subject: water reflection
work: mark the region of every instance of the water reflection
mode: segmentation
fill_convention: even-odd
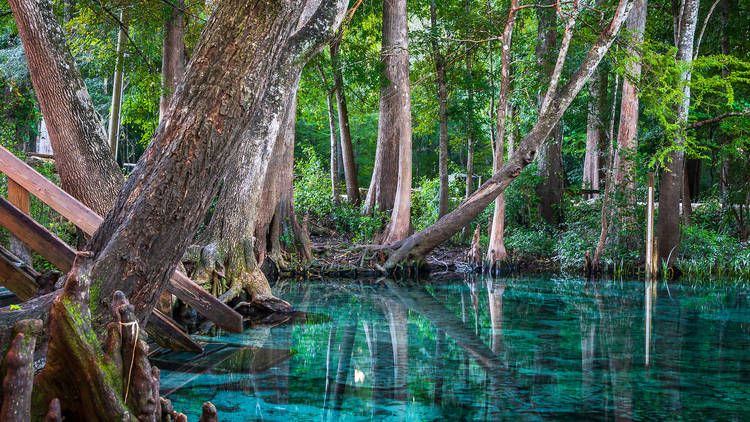
[[[745,405],[750,355],[750,317],[747,290],[736,288],[699,289],[677,285],[664,286],[654,282],[585,281],[578,279],[469,279],[407,287],[395,281],[292,283],[277,286],[278,294],[307,312],[275,326],[253,327],[241,335],[224,335],[202,338],[211,342],[204,357],[192,358],[185,354],[164,354],[153,358],[162,369],[162,386],[177,405],[198,415],[203,400],[211,399],[226,420],[467,420],[544,420],[743,419],[750,417]]]

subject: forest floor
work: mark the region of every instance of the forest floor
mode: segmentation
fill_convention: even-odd
[[[331,232],[311,234],[313,261],[307,265],[292,264],[281,270],[281,276],[291,275],[321,276],[355,278],[360,277],[376,277],[381,274],[376,265],[382,265],[386,260],[390,250],[379,245],[355,245],[352,238],[341,234]],[[420,276],[427,275],[432,279],[450,278],[460,274],[481,271],[468,258],[467,253],[469,249],[468,245],[462,244],[447,243],[433,250],[425,259],[426,266],[420,270]],[[512,256],[502,268],[500,272],[525,272],[554,271],[557,265],[550,260],[519,256]]]

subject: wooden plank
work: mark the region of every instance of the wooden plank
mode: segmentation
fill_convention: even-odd
[[[167,315],[158,310],[154,309],[149,318],[146,330],[149,335],[156,343],[165,348],[178,351],[184,351],[196,353],[203,353],[203,347],[195,341],[179,327],[179,325]]]
[[[30,195],[28,191],[10,178],[7,179],[8,196],[8,200],[18,208],[25,213],[28,214],[30,213]]]
[[[172,276],[168,289],[172,293],[179,298],[190,305],[195,310],[208,318],[218,326],[232,332],[241,333],[243,329],[242,319],[241,315],[214,296],[206,293],[204,289],[180,272],[176,271]]]
[[[93,234],[103,220],[101,217],[33,169],[4,147],[0,147],[0,170],[16,183],[41,200],[88,234]]]
[[[40,174],[2,146],[0,146],[0,170],[19,185],[51,207],[86,233],[92,235],[103,221],[103,218]],[[238,313],[193,282],[185,275],[177,271],[173,275],[167,288],[169,292],[173,294],[220,327],[236,333],[242,332],[242,316]],[[66,267],[62,267],[45,255],[33,245],[27,244],[63,271],[68,271],[70,264]]]
[[[38,286],[36,282],[36,273],[33,269],[27,268],[23,262],[4,248],[0,247],[0,283],[21,300],[25,301],[35,296],[38,290]]]
[[[45,258],[62,271],[66,272],[70,270],[76,252],[53,234],[4,198],[0,198],[0,224],[4,227],[11,233]]]

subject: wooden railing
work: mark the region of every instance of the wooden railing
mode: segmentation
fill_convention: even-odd
[[[8,180],[8,201],[0,197],[0,224],[13,235],[61,270],[67,272],[70,268],[77,252],[34,220],[29,215],[29,198],[31,193],[71,222],[88,235],[92,235],[103,221],[102,217],[97,214],[30,167],[8,150],[0,146],[0,171],[6,175]],[[242,316],[195,283],[179,271],[175,271],[170,280],[167,290],[220,327],[235,332],[242,332]],[[17,274],[0,281],[23,301],[33,296],[38,288],[34,280],[26,280]],[[11,263],[4,262],[0,255],[0,272]]]

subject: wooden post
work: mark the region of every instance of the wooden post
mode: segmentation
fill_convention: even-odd
[[[28,215],[30,214],[30,195],[28,191],[16,182],[9,176],[7,176],[8,198],[9,202],[16,206],[21,211]],[[9,250],[23,262],[31,266],[31,248],[22,241],[14,236],[10,234],[9,245]]]
[[[648,177],[648,189],[647,212],[647,226],[646,230],[647,234],[646,243],[646,269],[647,277],[653,277],[655,270],[655,262],[653,261],[654,239],[654,172],[649,172]]]

